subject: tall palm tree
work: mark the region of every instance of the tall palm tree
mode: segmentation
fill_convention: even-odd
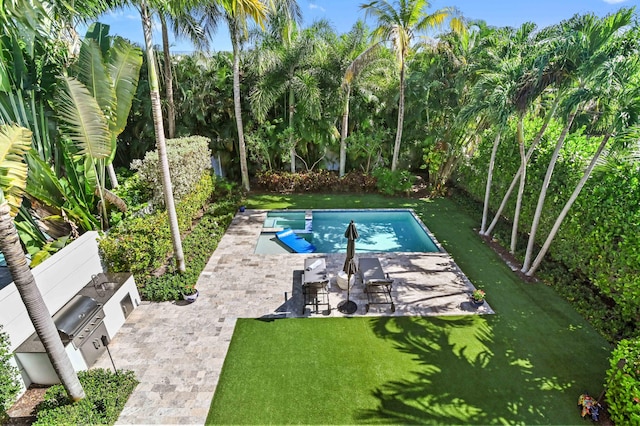
[[[149,7],[146,0],[141,0],[138,5],[141,16],[143,31],[145,40],[147,61],[149,86],[156,139],[165,204],[168,216],[173,245],[174,255],[178,270],[181,274],[186,271],[186,268],[180,232],[178,224],[174,198],[173,193],[173,188],[170,176],[166,145],[160,100],[158,76],[155,59],[152,35],[152,25]]]
[[[638,149],[640,137],[640,61],[634,51],[624,58],[620,55],[615,55],[591,77],[590,88],[593,92],[589,97],[593,115],[597,116],[597,126],[602,139],[574,190],[556,219],[549,233],[540,250],[528,269],[524,271],[527,276],[532,276],[540,265],[567,214],[580,193],[613,137],[617,148],[632,144]]]
[[[42,342],[53,367],[72,401],[78,401],[86,397],[82,386],[60,339],[55,325],[43,299],[34,277],[27,263],[13,219],[20,205],[26,184],[27,166],[23,161],[24,156],[31,146],[32,133],[27,129],[17,126],[0,125],[0,176],[4,176],[0,181],[0,250],[4,255],[15,284],[38,336]]]
[[[463,21],[459,16],[458,11],[452,7],[444,7],[428,15],[427,10],[430,6],[430,2],[426,0],[395,0],[393,4],[386,0],[377,0],[361,5],[361,9],[365,10],[367,15],[376,18],[377,26],[373,33],[377,39],[391,42],[396,53],[400,71],[399,94],[397,129],[394,145],[391,170],[396,171],[402,136],[402,130],[404,115],[406,62],[410,52],[413,39],[420,32],[440,27],[448,18],[451,30],[462,33],[465,29]]]
[[[284,97],[287,110],[288,124],[287,133],[289,154],[292,174],[296,172],[296,141],[297,131],[295,119],[304,114],[314,120],[319,120],[321,116],[321,94],[318,77],[322,60],[326,59],[325,53],[327,44],[325,39],[330,30],[327,21],[320,21],[301,31],[294,25],[286,21],[282,29],[283,21],[270,21],[269,26],[279,26],[276,30],[266,34],[258,51],[258,82],[250,95],[251,107],[258,120],[263,121],[272,107]]]
[[[630,24],[632,17],[632,11],[628,9],[623,9],[602,19],[592,15],[585,15],[568,22],[567,28],[563,31],[567,36],[559,38],[558,52],[552,55],[552,67],[561,68],[564,75],[562,79],[556,83],[559,87],[568,86],[575,82],[575,87],[571,88],[575,96],[570,96],[570,105],[565,127],[558,139],[544,178],[530,230],[525,257],[521,271],[526,272],[531,264],[536,235],[542,214],[547,192],[557,160],[560,154],[566,136],[576,116],[580,112],[581,106],[589,99],[582,99],[586,93],[583,82],[592,74],[597,72],[602,65],[608,63],[607,58],[619,55],[619,50],[610,48],[610,43],[621,28]]]
[[[232,43],[233,53],[233,83],[234,109],[238,135],[239,152],[242,183],[245,190],[250,191],[250,185],[248,171],[246,148],[242,116],[240,84],[240,59],[242,46],[246,40],[248,32],[247,29],[247,18],[250,17],[262,26],[262,21],[265,17],[265,9],[263,4],[257,0],[250,2],[235,0],[229,0],[226,4],[222,3],[225,10],[225,19],[227,23]]]
[[[339,177],[345,176],[346,162],[346,139],[348,135],[349,125],[349,106],[350,102],[352,85],[361,72],[374,61],[378,58],[379,42],[368,46],[365,42],[367,35],[363,21],[358,21],[354,26],[351,31],[344,36],[342,43],[346,46],[347,50],[344,54],[349,60],[348,65],[344,71],[341,87],[344,94],[340,143],[339,166]]]

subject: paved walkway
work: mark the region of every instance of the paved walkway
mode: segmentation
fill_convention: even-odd
[[[264,255],[253,254],[266,215],[265,211],[248,210],[235,217],[200,277],[197,286],[200,292],[198,300],[191,305],[180,302],[142,303],[129,317],[126,323],[109,345],[116,368],[134,371],[140,383],[132,394],[119,418],[118,424],[204,424],[233,332],[237,318],[282,317],[323,317],[344,315],[334,308],[347,296],[335,283],[335,275],[343,266],[344,254],[326,254],[332,285],[330,291],[331,312],[312,313],[308,307],[302,315],[302,297],[300,282],[305,257],[320,257],[316,254],[304,255],[298,254]],[[366,296],[357,282],[349,297],[359,305],[354,316],[405,316],[460,315],[493,312],[487,304],[477,309],[470,306],[468,299],[473,287],[446,253],[385,253],[378,255],[384,269],[395,281],[392,293],[397,311],[391,313],[388,305],[375,305],[365,314]],[[113,368],[106,353],[98,361],[94,367]]]

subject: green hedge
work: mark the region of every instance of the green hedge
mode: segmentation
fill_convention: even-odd
[[[198,182],[204,171],[211,168],[211,153],[209,149],[210,139],[202,136],[190,136],[176,139],[170,139],[166,140],[167,155],[174,197],[177,202],[191,192],[194,185]],[[134,160],[131,164],[131,168],[138,171],[140,179],[151,188],[153,195],[152,201],[154,205],[164,205],[163,189],[161,177],[157,150],[147,152],[143,160]]]
[[[100,241],[100,248],[103,260],[110,272],[131,272],[139,279],[145,279],[156,270],[165,264],[173,249],[167,214],[164,210],[142,217],[134,217],[124,220],[116,227],[111,229],[106,237]],[[215,180],[210,171],[206,171],[191,192],[175,205],[181,234],[191,229],[192,224],[213,195]]]
[[[606,397],[609,415],[615,424],[624,425],[636,425],[640,424],[640,338],[625,340],[620,341],[616,349],[614,350],[610,359],[610,368],[607,372],[606,383]]]
[[[260,189],[273,192],[284,193],[325,192],[376,192],[376,180],[373,176],[357,172],[351,172],[340,178],[337,173],[325,170],[305,172],[297,173],[274,171],[259,172],[257,175],[257,183]]]
[[[18,370],[11,362],[12,354],[9,349],[10,348],[10,344],[8,335],[2,331],[2,326],[0,323],[0,423],[6,418],[6,410],[8,410],[14,402],[20,390],[20,387],[18,381]]]
[[[640,244],[640,183],[636,166],[619,164],[593,173],[561,227],[547,255],[547,261],[555,263],[554,270],[541,271],[537,274],[551,284],[556,284],[561,292],[574,301],[601,332],[612,341],[640,334],[640,303]],[[536,239],[538,246],[543,243],[556,218],[581,176],[586,163],[592,154],[598,138],[587,139],[580,131],[574,131],[568,136],[554,172]],[[522,257],[548,162],[561,129],[560,125],[552,121],[541,144],[532,157],[527,172],[526,186],[520,218],[518,255]],[[486,133],[473,157],[459,168],[456,177],[456,184],[477,200],[483,200],[493,134]],[[519,156],[512,127],[511,133],[505,134],[497,155],[491,195],[490,208],[495,212],[519,165]],[[540,126],[540,121],[526,123],[526,140],[531,141]],[[513,218],[516,195],[515,190],[503,215],[508,220]],[[500,241],[508,243],[510,235],[496,235]]]
[[[62,385],[54,385],[46,391],[43,402],[37,406],[37,419],[34,425],[83,425],[92,424],[111,425],[116,422],[126,402],[138,383],[132,371],[120,371],[116,374],[104,369],[94,369],[77,373],[87,397],[76,403],[72,403]]]
[[[179,202],[176,207],[187,269],[182,275],[176,272],[175,264],[170,258],[173,249],[166,210],[142,217],[133,217],[123,221],[115,228],[111,229],[107,236],[100,241],[100,249],[103,260],[110,272],[130,272],[134,274],[142,297],[148,300],[158,301],[179,299],[184,288],[195,284],[199,275],[228,226],[240,203],[242,195],[235,185],[221,180],[216,180],[208,170],[192,191]]]

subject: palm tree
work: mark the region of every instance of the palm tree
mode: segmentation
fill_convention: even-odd
[[[557,142],[545,175],[532,222],[525,257],[521,271],[526,272],[531,264],[536,235],[542,214],[547,192],[556,163],[568,132],[577,114],[588,99],[582,99],[587,92],[584,88],[584,80],[591,74],[596,73],[601,66],[607,62],[608,57],[614,56],[620,53],[615,49],[607,48],[610,42],[615,36],[620,28],[626,26],[631,22],[632,16],[631,10],[622,10],[601,19],[591,15],[585,15],[570,21],[564,31],[566,37],[560,39],[557,53],[552,56],[552,66],[561,69],[564,75],[561,81],[557,81],[558,86],[567,86],[576,81],[576,87],[571,90],[576,96],[569,96],[569,112],[566,120],[566,124]]]
[[[448,19],[452,30],[458,32],[464,32],[464,24],[456,9],[451,7],[446,7],[429,14],[425,11],[431,6],[428,0],[397,0],[392,4],[385,0],[376,0],[369,3],[361,5],[361,9],[366,11],[367,16],[372,15],[376,20],[378,25],[373,34],[377,39],[391,42],[396,53],[400,71],[398,114],[397,129],[394,146],[391,170],[396,171],[402,135],[402,129],[404,117],[405,83],[406,61],[409,55],[413,38],[420,32],[439,27]]]
[[[320,61],[327,59],[323,52],[328,48],[325,39],[330,29],[326,21],[318,21],[305,30],[298,31],[293,23],[270,20],[270,26],[277,26],[271,32],[264,36],[261,47],[258,51],[258,82],[250,95],[251,107],[259,121],[264,121],[269,110],[285,96],[288,120],[287,136],[290,161],[292,174],[296,172],[296,131],[294,118],[305,115],[313,120],[319,120],[321,116],[321,94],[318,77],[320,69]]]
[[[602,139],[574,190],[556,219],[546,239],[537,255],[528,269],[524,271],[527,276],[532,276],[540,265],[567,214],[583,188],[607,147],[611,138],[615,138],[617,145],[625,146],[633,143],[637,148],[640,137],[640,61],[633,51],[623,58],[622,55],[615,55],[590,78],[590,88],[593,92],[589,97],[593,115],[597,116],[597,123]]]
[[[174,253],[178,271],[184,273],[186,268],[180,232],[178,224],[172,185],[169,169],[160,100],[158,76],[155,59],[152,35],[152,25],[149,7],[146,0],[141,0],[138,5],[141,16],[143,31],[145,39],[148,73],[149,86],[156,139],[165,203],[169,221],[169,226],[171,231]]]
[[[239,152],[242,182],[244,188],[248,191],[250,190],[246,150],[242,117],[240,85],[240,59],[242,46],[247,37],[247,17],[250,17],[262,26],[262,21],[265,16],[265,10],[263,5],[260,1],[248,2],[236,0],[232,0],[228,4],[224,4],[225,12],[225,19],[227,23],[232,43],[233,53],[233,83],[234,109],[238,135]]]
[[[74,402],[83,399],[85,395],[82,386],[60,339],[55,325],[43,299],[26,259],[13,220],[22,200],[22,195],[26,187],[27,167],[22,158],[31,147],[32,131],[18,126],[1,125],[0,130],[0,175],[5,176],[0,181],[0,250],[4,255],[15,284],[38,336],[42,342],[53,367],[69,396]]]
[[[379,43],[367,46],[364,42],[368,36],[362,21],[358,21],[354,26],[351,31],[347,34],[342,42],[347,48],[346,56],[350,62],[344,71],[341,88],[344,93],[344,104],[342,112],[342,119],[340,145],[339,166],[339,177],[345,176],[346,162],[346,139],[348,135],[349,125],[349,108],[352,84],[362,71],[374,61],[378,58]]]

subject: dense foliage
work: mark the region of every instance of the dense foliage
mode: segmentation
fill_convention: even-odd
[[[166,140],[167,157],[169,164],[169,169],[175,200],[177,202],[192,190],[194,186],[201,178],[203,173],[211,167],[210,158],[209,139],[201,136],[192,136]],[[157,149],[146,153],[142,160],[133,160],[130,167],[138,172],[139,179],[150,187],[153,195],[151,202],[155,205],[160,206],[164,205],[164,198]]]
[[[167,223],[167,215],[165,210],[159,210],[153,213],[145,215],[135,215],[123,221],[117,226],[112,228],[108,234],[100,242],[100,248],[105,264],[111,272],[131,272],[136,276],[136,280],[143,282],[156,270],[164,266],[172,250],[171,238]],[[188,195],[183,198],[177,205],[178,221],[181,234],[187,233],[191,228],[195,219],[202,214],[202,210],[210,201],[214,193],[215,179],[209,171],[203,173],[200,180]],[[153,234],[153,238],[148,237]]]
[[[608,411],[611,418],[616,424],[623,425],[631,425],[640,424],[640,339],[627,339],[620,341],[617,347],[613,352],[610,359],[610,367],[607,372],[606,383],[606,399],[608,406]]]
[[[195,284],[200,273],[213,252],[236,211],[240,203],[241,191],[234,185],[221,180],[216,180],[209,170],[202,175],[200,180],[192,189],[177,205],[179,227],[184,240],[183,245],[187,269],[185,273],[179,275],[170,259],[172,247],[167,223],[166,211],[160,211],[150,214],[130,217],[116,227],[112,228],[108,235],[100,241],[100,248],[103,259],[109,271],[116,272],[130,271],[134,274],[142,296],[148,300],[175,300],[181,298],[181,291]]]
[[[13,356],[9,349],[9,340],[7,334],[1,331],[2,329],[2,325],[0,325],[0,422],[5,418],[5,412],[15,400],[20,390],[20,387],[17,380],[19,374],[17,369],[11,362]]]
[[[373,192],[376,188],[376,179],[372,176],[356,172],[351,172],[341,178],[336,173],[323,170],[315,172],[297,173],[269,171],[258,173],[256,183],[260,189],[281,193],[322,192]]]
[[[596,171],[577,200],[550,250],[549,266],[540,274],[546,281],[553,285],[589,317],[594,325],[612,341],[638,333],[637,323],[640,316],[640,276],[640,259],[637,226],[640,221],[640,186],[636,166],[626,163],[615,162]],[[545,204],[545,214],[540,222],[541,235],[548,233],[556,216],[573,190],[585,161],[584,157],[593,151],[594,142],[579,131],[569,134],[555,170],[555,177],[549,190],[552,195]],[[561,130],[558,123],[552,122],[534,157],[530,160],[520,219],[524,230],[530,226],[536,206],[537,189],[541,186],[553,145]],[[484,183],[480,176],[486,176],[490,150],[480,145],[474,157],[459,169],[456,183],[479,201],[484,194]],[[491,196],[491,209],[495,211],[519,166],[519,161],[514,144],[505,143],[499,147],[496,160],[502,173],[494,175]],[[530,121],[525,129],[525,134],[533,134],[540,121]],[[506,218],[513,218],[515,205],[509,202],[503,214]],[[507,229],[504,233],[496,232],[495,236],[506,245],[510,237]],[[524,247],[520,245],[516,255],[521,259]],[[488,144],[493,140],[489,134],[481,143]],[[506,135],[507,140],[516,136]]]
[[[83,424],[97,424],[110,425],[115,424],[126,402],[138,383],[132,371],[119,371],[115,373],[102,369],[94,369],[77,373],[87,397],[78,402],[74,403],[69,399],[62,385],[54,385],[46,391],[43,402],[37,406],[37,419],[34,425]]]

